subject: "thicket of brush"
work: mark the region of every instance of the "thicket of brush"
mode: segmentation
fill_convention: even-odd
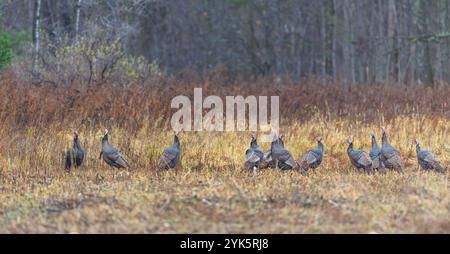
[[[243,95],[243,96],[276,95],[280,96],[280,107],[281,119],[286,123],[293,121],[304,121],[321,115],[325,120],[338,119],[348,119],[354,121],[361,121],[368,124],[388,121],[400,115],[420,115],[450,118],[450,86],[442,86],[434,88],[423,86],[408,86],[385,83],[345,87],[332,84],[320,85],[319,81],[312,78],[299,81],[273,79],[269,78],[250,81],[232,80],[219,74],[202,77],[190,75],[181,78],[167,77],[158,77],[139,84],[131,83],[125,86],[117,86],[109,84],[99,84],[85,85],[75,82],[67,86],[55,86],[48,84],[34,86],[16,77],[10,73],[5,73],[0,80],[0,119],[3,129],[23,130],[28,127],[43,128],[55,123],[62,127],[88,127],[114,125],[125,128],[133,133],[149,123],[157,123],[166,128],[171,116],[170,100],[178,95],[185,95],[193,98],[194,87],[203,88],[203,96],[216,95],[221,97]]]

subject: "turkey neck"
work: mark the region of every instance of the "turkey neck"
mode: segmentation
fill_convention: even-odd
[[[372,135],[372,140],[371,138],[372,142],[372,147],[374,148],[378,148],[378,143],[377,145],[376,139],[374,135]]]
[[[79,139],[77,135],[74,139],[74,147],[80,150],[82,150],[82,147],[79,141]]]
[[[387,134],[384,132],[383,131],[382,138],[382,145],[387,144],[388,143],[387,138]]]
[[[280,137],[278,143],[283,149],[284,147],[284,142]]]
[[[350,154],[353,150],[353,143],[350,143],[347,149],[348,154]]]
[[[179,150],[180,148],[180,144],[179,139],[177,135],[175,135],[174,138],[174,144]]]
[[[278,139],[273,141],[272,140],[271,147],[271,151],[273,151],[275,149],[280,149],[279,141]]]
[[[254,138],[252,138],[250,145],[251,148],[256,148],[257,146],[257,140]]]
[[[278,140],[273,141],[271,146],[272,148],[281,149],[284,147],[283,141],[280,139],[276,139]]]
[[[323,151],[323,143],[320,141],[318,141],[318,149],[321,151]]]
[[[416,152],[417,154],[421,151],[420,144],[416,144]]]
[[[108,137],[109,136],[105,135],[102,140],[102,143],[103,147],[108,146],[109,146]]]

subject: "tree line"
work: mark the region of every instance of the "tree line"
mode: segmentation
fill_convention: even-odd
[[[32,36],[33,65],[44,65],[59,48],[77,44],[79,38],[90,38],[92,48],[118,41],[124,53],[134,56],[142,56],[164,73],[175,74],[185,70],[191,70],[201,74],[219,68],[236,75],[249,76],[285,76],[296,79],[312,75],[319,77],[322,82],[329,80],[343,84],[388,81],[410,85],[421,83],[431,85],[450,80],[450,26],[449,0],[272,0],[117,0],[36,0],[32,1],[1,1],[2,28],[12,33],[28,30]]]

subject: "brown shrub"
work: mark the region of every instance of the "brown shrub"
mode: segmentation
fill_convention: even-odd
[[[152,79],[143,84],[130,84],[124,87],[105,84],[86,86],[75,82],[66,88],[47,85],[38,86],[22,83],[11,74],[6,73],[0,81],[0,121],[3,129],[23,129],[27,127],[43,128],[55,122],[62,127],[80,126],[91,127],[112,124],[136,132],[148,121],[163,125],[167,124],[174,109],[170,108],[171,99],[178,95],[193,97],[193,88],[199,87],[203,88],[203,97],[210,95],[217,95],[223,98],[228,95],[234,96],[263,95],[279,95],[281,119],[286,122],[307,120],[319,116],[326,120],[341,118],[368,123],[379,123],[383,124],[398,115],[422,115],[450,118],[450,86],[444,86],[434,89],[423,86],[408,87],[391,84],[379,84],[345,87],[329,84],[321,86],[317,80],[311,79],[299,81],[279,81],[269,78],[250,81],[229,81],[225,78],[213,76],[199,77],[192,75],[186,75],[181,79],[170,77]]]

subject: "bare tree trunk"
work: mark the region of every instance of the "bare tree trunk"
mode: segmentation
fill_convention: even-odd
[[[346,15],[350,15],[347,17],[348,21],[347,20],[348,24],[349,39],[348,43],[349,47],[349,61],[350,59],[349,66],[350,78],[349,78],[351,83],[355,83],[355,61],[356,57],[355,57],[354,36],[354,30],[353,19],[354,13],[353,8],[354,10],[354,4],[357,2],[350,1],[349,4],[349,9],[348,7],[349,13]]]
[[[74,38],[73,36],[74,42],[73,40],[74,45],[76,45],[78,41],[79,30],[80,24],[80,17],[81,1],[83,0],[76,0],[75,13],[75,21]]]
[[[444,75],[443,74],[443,67],[442,69],[443,63],[442,54],[444,50],[442,48],[442,43],[444,42],[443,38],[442,40],[440,39],[436,46],[436,71],[438,83],[441,83],[443,79]],[[445,27],[444,23],[445,23],[444,19],[442,17],[441,13],[439,12],[442,7],[440,6],[440,2],[436,2],[435,11],[437,12],[435,25],[436,25],[438,31],[443,31],[441,27]]]
[[[343,57],[343,76],[344,86],[350,85],[348,84],[351,83],[351,47],[350,28],[349,13],[350,9],[349,7],[350,3],[348,0],[344,0],[343,3],[342,9],[343,15],[342,19],[343,29],[343,36],[341,37],[342,41],[341,40],[342,45]]]
[[[434,73],[432,59],[432,54],[431,43],[427,37],[424,41],[424,61],[425,77],[426,85],[429,86],[433,86],[434,78]],[[429,2],[424,0],[421,0],[420,3],[421,14],[420,17],[420,24],[422,29],[419,29],[420,35],[419,33],[419,37],[422,35],[427,35],[428,32],[429,34],[430,25],[430,21],[428,16]]]
[[[394,73],[394,72],[395,71],[391,72],[391,62],[395,62],[395,58],[394,60],[392,60],[392,56],[396,54],[394,32],[396,10],[395,8],[395,4],[393,0],[389,0],[388,7],[387,33],[387,39],[386,50],[387,54],[385,74],[387,80],[390,80]],[[394,81],[396,81],[394,76]]]
[[[330,27],[331,33],[330,31],[331,37],[331,65],[333,81],[335,84],[336,80],[336,33],[337,35],[336,26],[336,17],[335,19],[336,11],[336,7],[335,0],[329,0],[329,11],[328,18],[332,17],[331,28]]]
[[[378,42],[376,47],[377,47],[375,58],[375,73],[376,71],[375,77],[375,81],[380,81],[385,80],[385,77],[383,76],[384,72],[383,68],[381,68],[387,64],[383,62],[383,57],[382,57],[386,52],[385,41],[381,41],[384,36],[384,25],[380,18],[377,23],[378,25],[377,29],[378,31],[378,35],[377,33],[378,38],[380,38]],[[377,5],[379,10],[378,11],[378,17],[383,17],[384,12],[383,11],[383,5],[381,0],[378,0],[378,4]]]
[[[40,18],[41,0],[35,0],[34,12],[33,33],[33,51],[34,49],[33,56],[33,67],[32,65],[33,71],[33,76],[37,76],[37,65],[39,56],[40,40]]]
[[[326,17],[327,19],[326,5],[321,4],[320,9],[321,16],[320,19],[320,24],[321,44],[320,67],[320,81],[322,85],[325,83],[326,71],[326,56],[327,52],[326,47],[327,42],[326,41]]]
[[[444,79],[448,82],[450,77],[449,73],[450,65],[450,40],[448,36],[445,40],[445,44],[443,45],[444,49],[444,57],[443,64],[444,66],[442,67],[443,71],[443,79]],[[445,1],[445,9],[443,23],[443,27],[444,31],[448,31],[449,27],[450,19],[449,14],[450,16],[449,5],[449,1]]]

